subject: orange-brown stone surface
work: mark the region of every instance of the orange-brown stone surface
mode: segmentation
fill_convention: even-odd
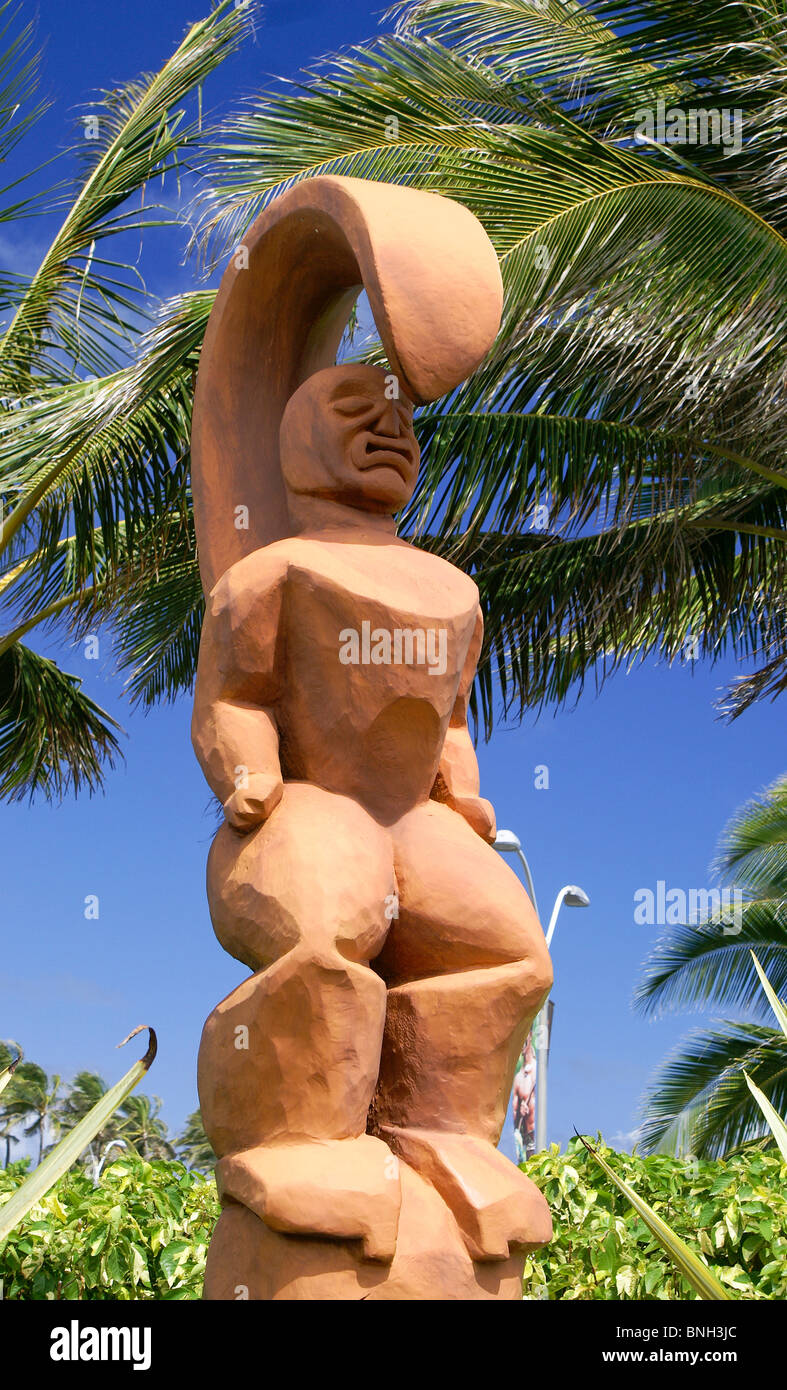
[[[208,1017],[200,1047],[199,1084],[204,1125],[218,1156],[217,1177],[223,1208],[209,1256],[204,1296],[214,1299],[519,1299],[523,1253],[549,1240],[551,1220],[541,1194],[497,1149],[517,1055],[552,979],[541,927],[516,876],[493,850],[495,812],[481,794],[466,709],[484,632],[475,582],[445,561],[398,538],[393,517],[412,496],[419,468],[412,405],[439,398],[475,369],[495,338],[502,304],[498,262],[481,227],[465,208],[435,195],[350,179],[324,178],[297,185],[262,213],[222,283],[207,335],[197,387],[193,441],[195,506],[201,566],[207,597],[193,720],[194,749],[226,816],[208,857],[208,898],[217,938],[252,973]],[[342,328],[360,287],[366,288],[391,369],[333,363]]]

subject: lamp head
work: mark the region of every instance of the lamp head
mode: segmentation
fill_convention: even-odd
[[[565,905],[572,907],[585,907],[590,905],[590,900],[587,894],[579,886],[572,885],[565,891],[564,900]]]
[[[505,853],[512,853],[521,851],[521,842],[514,832],[506,829],[502,829],[498,831],[494,844],[494,848],[500,852]]]

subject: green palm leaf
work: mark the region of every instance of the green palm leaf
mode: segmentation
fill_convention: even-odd
[[[13,419],[0,419],[1,475],[12,476],[23,493],[6,526],[6,541],[25,524],[25,549],[35,554],[36,567],[44,583],[46,566],[55,559],[65,528],[74,536],[73,568],[79,583],[94,579],[96,521],[101,529],[103,560],[111,566],[119,562],[121,548],[125,553],[170,515],[175,491],[184,489],[191,415],[192,378],[214,293],[198,292],[177,297],[163,306],[157,323],[140,342],[140,360],[103,378],[52,389],[15,411]]]
[[[787,1161],[787,1127],[762,1090],[751,1080],[748,1073],[744,1072],[745,1079],[751,1093],[755,1099],[763,1114],[774,1137],[783,1158]]]
[[[102,1096],[93,1108],[66,1135],[48,1154],[31,1175],[0,1209],[0,1243],[4,1240],[32,1208],[73,1164],[146,1073],[155,1058],[157,1047],[156,1035],[153,1029],[149,1029],[149,1045],[145,1056],[133,1065],[120,1081]],[[123,1040],[122,1046],[144,1028],[138,1027]]]
[[[62,182],[41,205],[62,210],[62,222],[35,275],[0,287],[10,308],[0,340],[0,439],[0,593],[4,606],[0,638],[0,796],[61,795],[71,787],[97,787],[119,749],[111,721],[79,692],[78,683],[21,643],[30,631],[66,620],[74,634],[131,602],[135,586],[150,585],[171,548],[182,554],[178,523],[192,534],[187,483],[191,401],[195,368],[213,293],[184,296],[161,309],[146,290],[137,270],[108,249],[147,229],[175,219],[150,201],[150,179],[179,177],[208,135],[199,108],[189,117],[188,100],[251,28],[252,9],[222,0],[208,17],[192,25],[168,62],[158,71],[105,94],[86,114],[97,138],[79,142],[82,172],[75,188]],[[11,98],[31,97],[36,62],[25,57],[30,35],[26,29],[16,38],[0,33],[0,152],[34,120],[35,112],[17,115]],[[12,205],[1,216],[19,215],[20,205]]]
[[[720,873],[735,874],[746,881],[753,892],[766,891],[776,884],[783,891],[787,876],[787,776],[781,776],[759,797],[746,804],[732,819],[723,834],[717,859],[717,869]]]
[[[64,353],[77,366],[92,372],[106,372],[116,352],[134,343],[133,316],[140,311],[140,297],[132,288],[132,267],[101,255],[100,243],[123,232],[140,231],[161,221],[156,209],[128,203],[153,178],[172,171],[199,135],[199,121],[186,124],[182,103],[236,46],[246,30],[248,18],[231,0],[222,0],[211,16],[193,25],[163,69],[110,94],[89,112],[97,121],[97,139],[89,142],[92,158],[76,197],[69,201],[64,219],[0,341],[0,378],[4,394],[18,390],[22,383],[33,385],[32,371],[43,368],[60,380],[59,356]]]
[[[699,1157],[722,1157],[753,1139],[771,1138],[769,1128],[747,1085],[745,1072],[752,1074],[772,1105],[779,1111],[787,1109],[787,1044],[778,1030],[743,1021],[721,1021],[714,1028],[693,1030],[675,1047],[651,1078],[642,1105],[644,1119],[640,1131],[640,1143],[645,1152],[687,1152]]]
[[[787,1039],[787,1009],[784,1004],[778,997],[766,975],[756,955],[752,952],[752,959],[764,991],[784,1035]]]
[[[662,1247],[680,1273],[689,1285],[704,1300],[728,1301],[730,1296],[705,1263],[669,1226],[658,1214],[651,1205],[638,1195],[634,1189],[616,1174],[614,1170],[600,1154],[589,1145],[585,1139],[579,1136],[582,1142],[609,1178],[623,1194]]]
[[[3,1092],[12,1080],[17,1067],[21,1058],[19,1056],[0,1071],[0,1095]]]
[[[763,206],[759,161],[634,143],[636,104],[662,97],[690,102],[720,75],[755,85],[757,112],[772,111],[773,35],[765,21],[756,62],[734,43],[742,34],[748,7],[732,6],[729,21],[702,10],[710,76],[703,70],[686,7],[619,7],[511,0],[397,6],[398,36],[324,61],[299,87],[279,88],[250,101],[219,141],[205,228],[218,245],[233,246],[262,206],[291,181],[329,172],[410,183],[459,198],[480,218],[498,251],[506,289],[505,324],[489,361],[449,403],[420,417],[426,468],[404,528],[453,557],[495,558],[486,611],[487,644],[509,713],[556,698],[657,645],[671,658],[690,637],[711,660],[729,648],[740,656],[760,656],[768,667],[735,690],[730,713],[787,680],[787,632],[778,599],[784,588],[787,482],[783,453],[787,239]],[[538,540],[528,533],[533,506],[545,503],[559,535]],[[670,37],[692,50],[689,76],[683,81],[668,54]],[[487,666],[478,685],[488,728],[495,685]]]
[[[80,691],[81,682],[21,643],[16,643],[0,657],[0,796],[16,801],[35,792],[60,797],[85,785],[91,789],[101,785],[106,765],[112,766],[120,748],[114,731],[120,729],[116,722]]]
[[[212,1172],[216,1162],[216,1156],[204,1130],[201,1113],[198,1109],[188,1117],[184,1130],[176,1142],[179,1155],[188,1166],[204,1172]]]
[[[193,538],[189,532],[181,531],[177,548],[170,546],[167,556],[152,573],[134,585],[118,613],[118,657],[120,669],[129,672],[127,687],[132,698],[148,707],[163,699],[171,699],[192,689],[195,677],[205,602],[202,589]]]
[[[783,776],[735,815],[721,838],[715,869],[721,877],[735,877],[743,898],[734,922],[717,910],[700,921],[668,928],[651,954],[635,997],[640,1009],[649,1012],[670,1008],[744,1009],[757,1020],[724,1020],[709,1032],[694,1032],[681,1042],[651,1080],[644,1102],[643,1147],[672,1150],[684,1145],[699,1156],[722,1155],[746,1143],[779,1132],[762,1119],[787,1112],[787,1013],[779,997],[787,988],[787,820],[787,779]],[[780,1029],[765,1026],[774,1010]]]

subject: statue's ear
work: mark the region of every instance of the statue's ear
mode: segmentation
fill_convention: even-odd
[[[290,533],[279,459],[279,426],[288,398],[310,374],[333,364],[352,306],[364,288],[392,370],[414,403],[437,400],[471,374],[495,340],[502,308],[502,285],[496,254],[479,222],[465,207],[451,200],[405,187],[349,178],[321,177],[300,182],[270,204],[249,230],[223,278],[206,332],[196,387],[192,439],[192,482],[201,574],[206,593],[229,566],[246,554]]]

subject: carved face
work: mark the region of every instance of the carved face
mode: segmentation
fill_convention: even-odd
[[[405,395],[389,400],[394,379],[377,367],[343,365],[322,370],[309,378],[290,398],[283,417],[280,435],[281,466],[287,488],[293,493],[325,498],[368,511],[394,514],[410,499],[416,482],[420,453],[412,427],[413,405]]]

